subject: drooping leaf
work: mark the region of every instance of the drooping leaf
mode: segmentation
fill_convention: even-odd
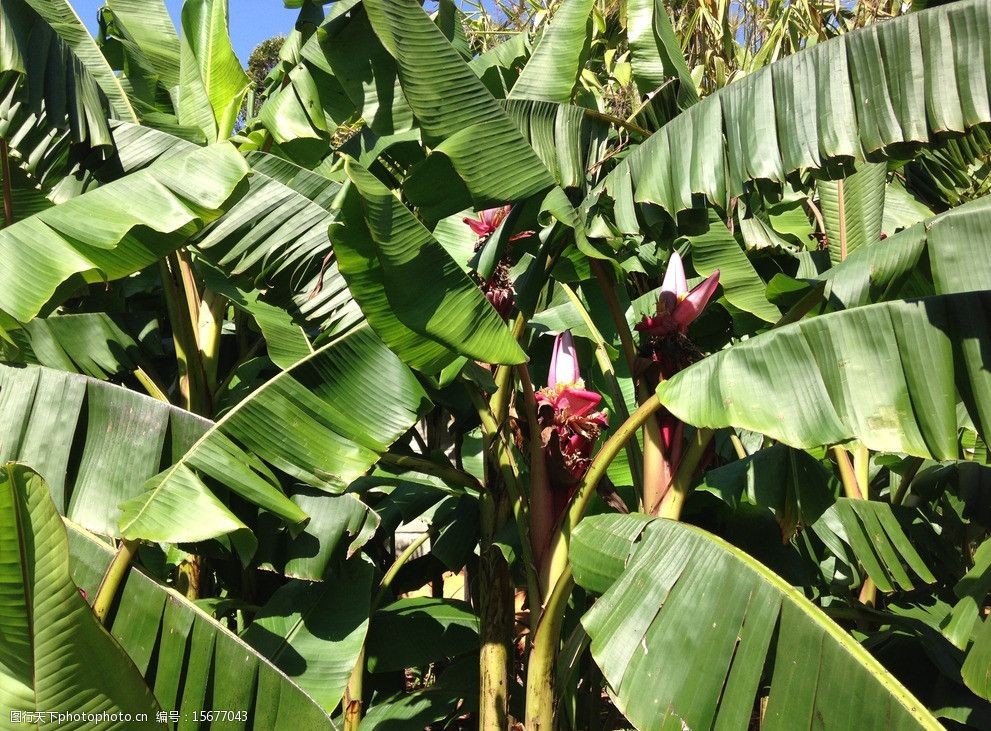
[[[479,204],[498,204],[522,198],[553,186],[553,179],[501,109],[497,102],[415,0],[367,0],[363,4],[376,34],[397,62],[402,89],[433,151],[447,157]],[[444,74],[436,73],[436,68],[444,68]]]
[[[594,4],[591,0],[565,0],[555,13],[549,24],[545,27],[527,63],[509,94],[508,98],[521,100],[530,99],[568,104],[571,100],[573,92],[590,39],[591,23],[589,16]]]
[[[0,308],[23,323],[36,316],[60,286],[73,275],[81,275],[82,281],[95,282],[121,278],[155,262],[158,258],[182,245],[190,236],[220,214],[249,170],[244,161],[228,143],[193,150],[167,159],[18,222],[0,231],[0,255],[7,264],[0,276]]]
[[[677,99],[680,107],[685,109],[698,101],[698,95],[685,58],[664,4],[661,0],[627,0],[627,32],[631,53],[631,61],[633,76],[641,95],[655,92],[670,79],[678,79]]]
[[[133,566],[126,574],[108,628],[153,687],[155,696],[162,708],[176,711],[188,718],[204,709],[228,710],[240,715],[223,723],[248,730],[284,728],[333,729],[337,727],[316,700],[263,656],[176,591],[159,584]],[[96,537],[69,524],[69,551],[73,580],[93,597],[114,552]]]
[[[991,42],[991,8],[981,0],[964,0],[860,29],[816,45],[748,75],[697,103],[652,135],[611,172],[606,183],[630,177],[626,204],[655,204],[673,216],[694,206],[693,195],[704,196],[710,202],[726,209],[730,198],[743,192],[744,183],[755,180],[785,181],[787,176],[799,170],[833,170],[864,154],[873,155],[894,148],[900,151],[929,143],[939,133],[961,133],[991,120],[986,49]]]
[[[503,103],[503,108],[560,185],[565,188],[579,188],[583,190],[596,178],[599,164],[607,153],[606,144],[609,129],[605,122],[590,115],[588,111],[573,105],[523,99],[510,99]]]
[[[50,124],[60,126],[67,120],[77,141],[87,140],[93,145],[107,145],[106,117],[100,95],[106,99],[115,116],[136,123],[138,118],[123,88],[121,81],[113,71],[94,40],[70,4],[65,0],[5,0],[0,10],[5,21],[1,41],[3,48],[1,70],[24,73],[28,77],[31,96],[36,105],[43,100]]]
[[[195,520],[195,509],[183,497],[201,484],[197,473],[207,475],[252,502],[282,517],[291,526],[300,526],[306,518],[302,510],[280,491],[279,482],[268,465],[312,487],[338,493],[375,463],[383,452],[418,419],[427,397],[413,375],[365,326],[340,336],[267,382],[233,407],[172,466],[146,483],[146,492],[121,505],[120,530],[125,537],[172,542],[204,540],[207,529]]]
[[[577,583],[599,592],[610,586],[581,621],[591,639],[591,650],[617,705],[635,727],[744,728],[750,722],[765,671],[770,685],[761,727],[773,730],[811,724],[823,729],[874,728],[939,730],[941,726],[917,700],[855,640],[812,605],[803,594],[743,552],[701,529],[681,523],[634,516],[604,515],[584,519],[575,531],[571,552]],[[603,559],[602,545],[612,547]]]
[[[269,305],[286,310],[297,324],[307,323],[330,334],[342,332],[361,321],[362,315],[338,269],[338,264],[327,233],[328,226],[336,219],[333,203],[341,184],[288,162],[260,152],[249,152],[246,157],[252,171],[245,194],[221,217],[195,238],[195,244],[204,257],[223,271],[235,286],[246,292],[263,290],[256,295],[263,311]],[[114,128],[114,138],[121,163],[125,170],[141,169],[164,157],[195,148],[191,144],[161,131],[130,125],[120,125]]]
[[[133,371],[146,362],[137,340],[122,318],[113,318],[105,313],[82,313],[33,319],[24,326],[25,343],[30,360],[16,362],[35,362],[44,366],[79,373],[103,380],[114,374]]]
[[[991,700],[991,620],[986,618],[980,623],[975,642],[968,652],[962,670],[962,675],[967,687],[986,700]]]
[[[896,509],[886,502],[840,498],[810,527],[829,545],[831,541],[822,533],[838,528],[837,534],[850,548],[880,591],[891,592],[897,588],[906,591],[914,588],[912,579],[905,567],[926,583],[935,583],[935,578],[914,546],[903,524],[911,521],[911,510]]]
[[[309,520],[301,533],[295,537],[279,535],[286,543],[274,552],[273,561],[277,569],[286,576],[316,581],[324,579],[332,562],[342,551],[347,558],[356,554],[374,535],[380,524],[380,519],[377,513],[364,504],[354,493],[331,495],[315,489],[299,490],[291,498],[309,516]],[[262,542],[272,534],[260,536]]]
[[[131,714],[133,722],[107,721],[101,728],[114,729],[137,728],[144,729],[165,728],[155,717],[160,706],[124,649],[104,629],[81,596],[70,574],[66,530],[40,475],[24,465],[9,462],[0,467],[0,532],[5,538],[0,544],[0,689],[0,701],[4,714],[0,726],[8,730],[20,727],[14,713]],[[47,714],[38,726],[49,725]],[[82,728],[86,722],[76,723],[72,726]]]
[[[363,249],[370,248],[380,267],[382,287],[395,316],[403,325],[427,340],[441,344],[453,352],[489,363],[521,363],[526,358],[506,324],[477,287],[430,233],[386,187],[352,159],[345,163],[347,172],[360,198],[365,223],[372,239]],[[353,270],[348,264],[342,270],[360,304],[363,296],[357,294],[357,282],[348,275]],[[390,346],[390,332],[383,329],[378,333]],[[363,308],[372,326],[376,328],[376,320]],[[362,252],[349,252],[348,257],[361,256]],[[346,246],[352,241],[338,240]],[[382,296],[371,291],[372,296]]]
[[[211,427],[211,421],[122,387],[78,375],[36,366],[14,367],[0,364],[0,460],[15,460],[29,465],[45,478],[59,512],[96,533],[117,536],[118,504],[141,493],[142,483],[176,460]],[[234,519],[221,504],[196,516],[201,524]]]
[[[690,424],[711,427],[734,426],[763,433],[792,446],[804,448],[857,440],[871,449],[950,460],[958,457],[956,403],[962,398],[981,434],[991,427],[991,381],[983,365],[991,331],[987,326],[991,297],[986,291],[872,305],[821,316],[768,332],[713,355],[660,384],[657,395],[673,413]]]
[[[147,58],[167,91],[171,91],[180,85],[180,46],[178,37],[170,16],[163,0],[107,0],[107,6],[127,32],[129,36]]]
[[[691,247],[693,265],[700,275],[708,276],[716,270],[720,272],[719,282],[726,300],[736,308],[750,313],[767,322],[775,322],[782,316],[778,309],[768,301],[764,293],[766,286],[726,225],[717,215],[710,211],[708,230],[704,233],[687,237]]]

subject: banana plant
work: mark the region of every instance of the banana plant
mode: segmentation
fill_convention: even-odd
[[[185,0],[176,26],[163,0],[104,0],[93,36],[68,0],[0,0],[0,525],[0,696],[9,729],[41,712],[88,714],[86,728],[600,729],[981,728],[991,727],[991,525],[988,435],[991,424],[991,210],[986,196],[991,100],[991,6],[981,0],[934,3],[740,3],[579,0],[426,4],[413,0],[303,0],[264,84],[249,80],[230,40],[228,0]]]

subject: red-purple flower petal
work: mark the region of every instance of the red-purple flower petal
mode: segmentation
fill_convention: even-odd
[[[510,205],[482,210],[478,219],[467,217],[463,219],[463,222],[468,225],[475,234],[480,237],[488,236],[495,232],[506,217],[510,210]]]
[[[689,324],[695,320],[705,308],[718,287],[719,279],[719,270],[717,270],[690,291],[677,305],[673,313],[673,318],[682,332],[686,331]]]
[[[565,412],[570,416],[584,416],[592,412],[602,399],[601,395],[591,391],[575,388],[564,388],[558,394],[555,405],[558,410]]]

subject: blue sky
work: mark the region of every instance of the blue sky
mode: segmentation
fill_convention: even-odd
[[[230,25],[233,48],[245,66],[251,50],[261,41],[275,35],[288,33],[292,28],[298,13],[296,9],[286,9],[281,0],[230,0]],[[69,0],[92,33],[97,31],[97,10],[105,4],[104,0]],[[164,0],[178,28],[179,14],[183,0]]]

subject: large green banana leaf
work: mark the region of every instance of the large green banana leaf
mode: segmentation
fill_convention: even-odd
[[[279,589],[259,612],[241,638],[267,658],[315,699],[329,712],[333,712],[339,705],[349,678],[363,648],[368,629],[374,568],[366,559],[359,557],[345,563],[344,567],[321,582],[291,581]]]
[[[508,99],[527,99],[548,101],[566,104],[570,102],[582,66],[583,56],[587,55],[591,29],[590,14],[594,4],[593,0],[565,0],[544,29],[527,63],[509,94]]]
[[[67,0],[4,0],[0,6],[0,71],[23,74],[32,80],[25,90],[35,109],[44,105],[48,125],[58,128],[70,127],[75,141],[85,141],[94,146],[109,144],[104,98],[117,118],[135,122],[139,121],[119,78],[110,67],[95,41]]]
[[[53,504],[43,479],[28,467],[9,462],[0,467],[0,638],[0,708],[0,729],[12,731],[23,727],[46,728],[154,729],[166,727],[155,719],[159,706],[137,668],[115,639],[102,627],[79,592],[70,575],[66,529]],[[81,714],[63,722],[20,715],[40,713]],[[115,719],[95,723],[93,717],[84,714],[115,714]],[[131,721],[116,716],[130,713]]]
[[[306,518],[305,513],[282,493],[269,465],[310,486],[333,492],[342,492],[351,481],[369,469],[390,446],[418,420],[429,400],[413,374],[365,325],[335,339],[289,369],[275,376],[233,407],[177,461],[145,484],[146,492],[121,505],[120,531],[124,537],[173,542],[202,540],[217,536],[217,527],[198,519],[199,504],[211,494],[198,475],[207,475],[234,492],[298,527]]]
[[[985,196],[938,215],[930,217],[886,239],[869,243],[853,252],[848,258],[820,275],[818,279],[828,284],[826,293],[832,305],[847,308],[904,297],[918,279],[912,276],[919,271],[930,270],[932,293],[950,294],[991,288],[991,197]]]
[[[213,723],[217,727],[264,731],[275,729],[336,729],[335,725],[316,701],[262,655],[175,591],[159,584],[136,568],[131,568],[123,581],[108,628],[150,684],[161,707],[167,711],[177,711],[187,720],[178,727],[192,726],[193,713],[208,710],[226,710],[244,714],[236,719],[219,719]],[[114,552],[106,543],[69,523],[69,553],[73,579],[90,596],[94,596]],[[88,662],[88,666],[107,673],[109,667]]]
[[[25,344],[24,361],[4,355],[5,362],[22,362],[37,363],[51,368],[79,373],[103,380],[116,373],[133,371],[146,364],[146,359],[126,319],[100,312],[74,314],[33,319],[24,325]],[[161,338],[156,326],[145,332],[147,336]],[[148,327],[155,324],[146,320]]]
[[[394,60],[375,35],[364,8],[360,5],[345,16],[336,12],[336,17],[327,22],[301,50],[301,57],[314,68],[323,69],[324,73],[333,73],[357,111],[373,131],[380,135],[389,135],[411,129],[413,121],[413,115],[399,84],[397,67]]]
[[[486,88],[431,20],[416,0],[365,0],[364,6],[373,28],[384,46],[396,60],[403,92],[421,126],[425,139],[435,152],[447,157],[479,204],[497,204],[526,197],[552,187],[555,181]]]
[[[975,641],[968,652],[962,668],[962,676],[967,686],[977,694],[986,699],[991,700],[991,620],[985,618],[979,623]]]
[[[816,45],[744,77],[693,106],[646,140],[606,178],[615,197],[620,179],[630,177],[626,201],[658,205],[672,215],[693,207],[694,194],[726,209],[731,198],[742,193],[746,182],[761,179],[781,182],[797,171],[831,169],[866,155],[876,155],[892,149],[901,152],[933,141],[936,134],[959,133],[991,121],[989,97],[991,30],[991,6],[983,0],[965,0],[873,25]]]
[[[424,340],[439,344],[455,353],[488,363],[522,364],[526,357],[507,326],[476,285],[431,234],[389,189],[353,160],[345,160],[346,171],[360,199],[364,222],[372,239],[359,248],[358,236],[335,237],[338,257],[352,291],[372,325],[387,344],[397,347],[392,338],[395,330],[376,327],[379,320],[361,300],[378,302],[383,294],[378,287],[367,287],[369,280],[350,276],[357,269],[344,261],[345,256],[357,262],[360,258],[374,257],[380,277],[380,286],[396,320]],[[346,219],[343,228],[355,225],[351,219]],[[341,249],[350,245],[356,248],[346,253]]]
[[[903,523],[911,521],[911,510],[893,507],[887,502],[838,498],[811,527],[829,547],[835,550],[830,534],[834,534],[848,546],[880,591],[890,592],[896,589],[907,591],[915,589],[909,570],[925,583],[934,583],[936,580],[905,530]],[[848,564],[855,564],[847,559]]]
[[[762,508],[773,510],[781,528],[783,539],[790,540],[799,525],[812,530],[834,556],[849,566],[852,575],[857,575],[861,564],[881,591],[890,592],[897,586],[905,591],[914,588],[909,570],[927,584],[936,581],[906,530],[918,512],[886,502],[835,498],[835,480],[822,464],[803,451],[777,444],[707,472],[699,489],[715,495],[734,508],[744,501]]]
[[[248,166],[231,145],[224,143],[204,148],[198,148],[161,160],[153,165],[18,222],[0,231],[0,256],[7,264],[0,274],[0,309],[24,323],[37,315],[64,282],[74,275],[81,275],[81,281],[97,282],[124,277],[158,260],[162,256],[182,245],[191,235],[218,216],[248,173]]]
[[[230,278],[229,285],[244,290],[246,299],[258,299],[262,320],[272,314],[265,304],[286,310],[297,323],[307,323],[329,333],[343,332],[363,318],[338,269],[338,265],[326,230],[334,220],[333,200],[340,189],[340,184],[291,163],[260,152],[249,152],[246,157],[252,171],[244,195],[216,221],[194,239],[197,249]],[[197,148],[193,145],[165,132],[129,124],[114,127],[113,135],[119,160],[125,171],[141,170],[161,158]]]
[[[991,292],[985,291],[871,305],[816,317],[760,335],[707,358],[658,385],[658,397],[679,418],[696,426],[717,427],[734,426],[759,432],[790,445],[803,448],[857,440],[871,449],[942,459],[958,458],[956,404],[962,399],[980,435],[991,429],[991,376],[986,367],[991,338]]]
[[[542,101],[519,99],[511,99],[503,102],[503,108],[560,185],[565,188],[580,188],[584,190],[593,180],[607,151],[608,123],[592,116],[590,111],[577,106]]]
[[[604,515],[584,519],[574,533],[571,554],[577,584],[603,595],[581,621],[591,639],[591,653],[602,671],[617,706],[638,729],[681,728],[748,729],[766,676],[770,683],[760,728],[776,731],[805,727],[841,731],[849,729],[942,729],[928,711],[851,636],[825,616],[797,590],[742,551],[694,526],[637,515]]]
[[[48,484],[58,511],[95,532],[117,536],[118,504],[139,494],[145,481],[182,456],[212,425],[208,420],[133,391],[79,375],[37,366],[19,367],[0,365],[0,460],[25,462],[39,472]],[[200,519],[209,523],[212,514],[204,513]]]
[[[124,27],[130,40],[136,45],[147,59],[167,91],[177,95],[180,82],[180,43],[170,16],[163,0],[107,0],[107,7],[114,15],[118,23]]]
[[[12,211],[15,221],[37,212],[33,210],[26,212],[18,205],[17,196],[25,196],[30,193],[48,195],[54,187],[63,182],[69,166],[69,149],[72,142],[72,134],[67,130],[53,130],[48,120],[47,109],[43,103],[35,105],[24,98],[24,89],[28,86],[23,77],[8,74],[0,83],[0,135],[7,143],[11,173],[13,204]],[[17,170],[22,171],[28,179],[23,186],[13,187],[18,184]]]
[[[249,85],[249,79],[233,50],[228,30],[228,0],[185,0],[182,6],[182,33],[180,43],[180,86],[177,112],[180,124],[202,128],[207,140],[224,140],[230,135]]]
[[[768,301],[765,292],[766,286],[722,219],[710,208],[708,229],[703,233],[686,237],[691,247],[693,266],[700,275],[708,276],[717,270],[720,272],[719,281],[724,297],[732,306],[749,313],[767,322],[776,322],[781,316],[780,311]]]
[[[631,61],[633,77],[641,95],[654,93],[672,78],[678,80],[677,100],[680,107],[685,109],[697,102],[699,98],[679,41],[676,35],[664,3],[660,0],[627,0],[627,32],[631,53]]]

